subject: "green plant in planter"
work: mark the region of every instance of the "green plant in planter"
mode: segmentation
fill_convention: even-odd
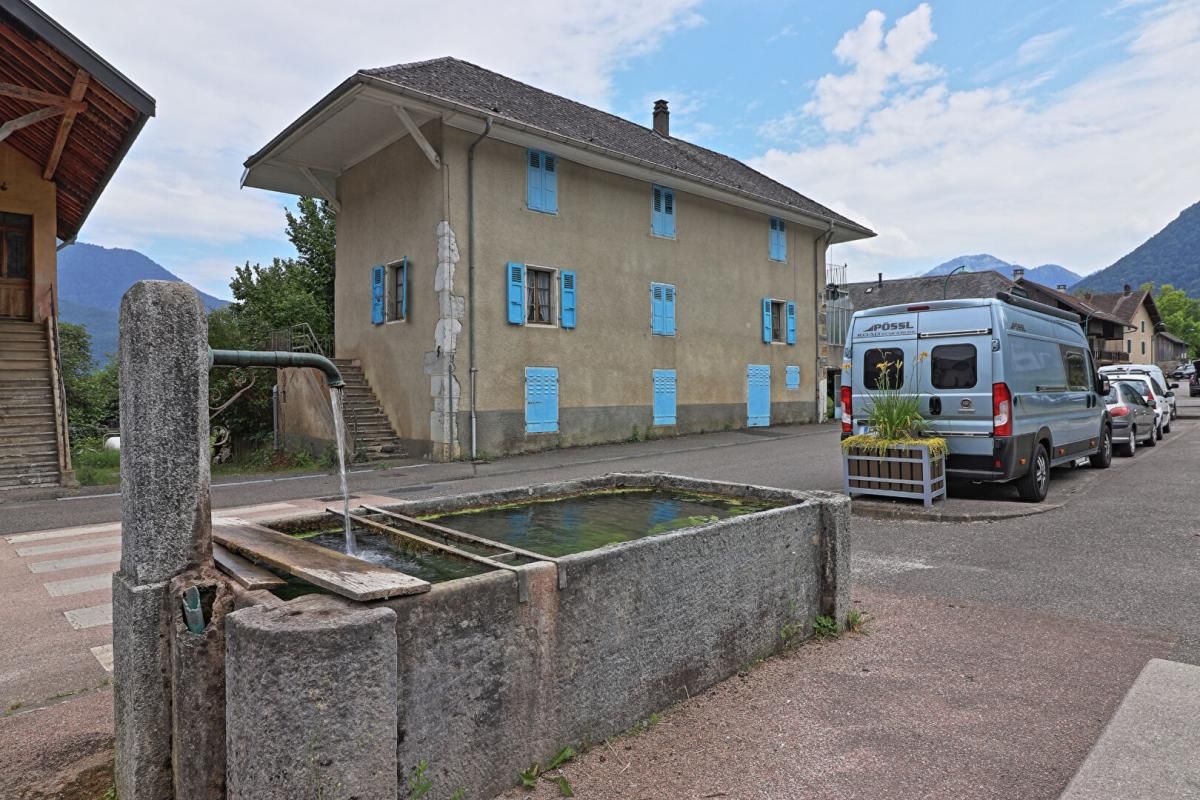
[[[943,455],[948,451],[945,440],[939,437],[928,437],[929,423],[920,413],[920,396],[918,392],[903,389],[900,376],[904,361],[882,361],[875,366],[878,371],[877,389],[869,393],[871,403],[868,413],[868,424],[872,432],[846,438],[841,443],[843,451],[862,450],[884,456],[888,449],[916,445],[928,446],[931,457]],[[928,353],[922,352],[917,358],[917,368],[912,370],[912,385],[918,385],[917,374],[921,363],[928,358]]]

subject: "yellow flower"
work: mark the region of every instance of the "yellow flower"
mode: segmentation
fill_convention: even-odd
[[[876,369],[881,371],[887,369],[888,365],[888,362],[881,362],[876,365]]]

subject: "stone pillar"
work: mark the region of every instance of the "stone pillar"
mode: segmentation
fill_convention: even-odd
[[[310,595],[272,609],[254,605],[226,616],[227,797],[231,800],[291,800],[304,797],[395,798],[398,793],[397,754],[397,641],[395,612],[388,608],[366,608],[326,596]]]
[[[116,792],[124,800],[155,800],[172,797],[170,667],[170,640],[175,609],[170,608],[168,585],[173,575],[211,562],[208,436],[208,355],[206,315],[196,292],[184,283],[145,280],[132,286],[122,300],[120,319],[121,466],[122,482],[122,554],[120,570],[113,578],[114,705],[116,729]]]

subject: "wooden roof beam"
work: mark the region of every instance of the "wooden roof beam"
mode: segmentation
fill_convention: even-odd
[[[4,123],[0,127],[0,143],[8,138],[13,132],[50,118],[64,114],[67,110],[65,106],[55,106],[40,109]]]
[[[44,105],[61,105],[69,99],[63,96],[9,83],[0,83],[0,95],[12,97]]]
[[[403,105],[394,105],[393,109],[405,128],[423,152],[435,170],[441,168],[441,161],[439,155],[422,133]]]
[[[43,179],[47,181],[52,179],[57,168],[78,111],[69,109],[63,116],[59,126],[55,141],[47,161],[43,175]],[[81,103],[91,78],[85,70],[79,69],[76,74],[69,96],[70,102]]]

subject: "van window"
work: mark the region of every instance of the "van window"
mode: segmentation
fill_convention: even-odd
[[[1089,391],[1090,385],[1086,364],[1082,353],[1077,351],[1067,351],[1064,356],[1067,378],[1067,386],[1070,391]]]
[[[864,358],[864,385],[867,390],[894,389],[900,388],[904,383],[903,352],[898,348],[875,348],[866,351]]]
[[[1065,365],[1057,344],[1052,342],[1019,335],[1012,335],[1009,340],[1015,377],[1020,378],[1020,385],[1032,385],[1034,391],[1042,392],[1065,391],[1066,387]]]
[[[977,385],[977,348],[971,344],[953,344],[934,347],[931,353],[931,379],[933,387],[941,389],[970,389]]]

